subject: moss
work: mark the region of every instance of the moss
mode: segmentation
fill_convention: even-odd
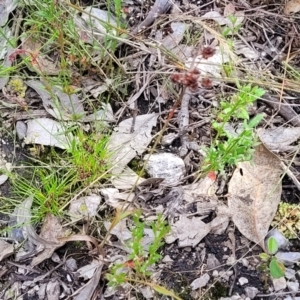
[[[300,205],[284,203],[280,203],[277,212],[273,221],[271,225],[276,226],[279,231],[287,238],[289,239],[293,239],[297,238],[299,233],[300,233]]]
[[[12,91],[18,96],[22,98],[26,97],[25,96],[25,92],[27,87],[21,79],[15,78],[17,79],[11,79],[9,83],[9,87],[11,91]]]

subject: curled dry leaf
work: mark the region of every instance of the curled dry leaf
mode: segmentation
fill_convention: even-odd
[[[282,172],[279,159],[261,144],[255,150],[253,162],[243,162],[238,164],[230,181],[228,189],[229,194],[228,199],[228,203],[229,209],[232,215],[232,220],[243,235],[250,240],[258,244],[264,249],[264,239],[268,232],[271,223],[277,210],[277,207],[280,201],[282,188],[280,178]]]
[[[39,236],[36,236],[38,242],[44,245],[44,250],[32,259],[31,266],[35,266],[47,259],[51,257],[55,250],[63,246],[66,242],[58,240],[59,237],[64,237],[68,234],[69,230],[68,228],[63,228],[61,224],[59,219],[55,216],[51,214],[47,214]]]

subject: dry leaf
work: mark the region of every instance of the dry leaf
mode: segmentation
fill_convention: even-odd
[[[74,222],[81,220],[88,220],[95,216],[97,214],[99,205],[101,201],[101,197],[97,195],[89,195],[91,196],[86,196],[78,198],[74,200],[70,203],[69,212],[71,219]]]
[[[39,144],[47,146],[54,146],[63,149],[68,149],[72,140],[75,139],[71,133],[65,134],[67,127],[63,127],[62,124],[54,120],[46,118],[40,118],[36,119],[27,121],[27,128],[25,140],[24,139],[25,144]]]
[[[0,240],[0,261],[1,261],[6,258],[13,254],[15,250],[13,244],[10,244],[4,241],[5,240]]]
[[[44,75],[57,75],[60,71],[58,67],[56,62],[53,61],[48,57],[40,52],[41,48],[42,48],[42,44],[33,40],[32,38],[28,37],[23,41],[22,46],[22,50],[24,50],[24,52],[20,55],[24,58],[28,58],[31,63],[31,67],[38,73],[42,73]]]
[[[41,81],[35,80],[30,80],[25,83],[37,92],[43,101],[43,105],[45,109],[50,115],[59,120],[72,120],[76,119],[77,120],[85,114],[84,108],[81,101],[76,94],[69,95],[63,92],[59,89],[55,87],[51,87],[51,93]]]
[[[17,6],[19,2],[19,0],[13,0],[15,1],[9,0],[4,0],[0,1],[0,25],[1,27],[5,25],[5,24],[8,20],[9,15]]]
[[[40,235],[35,237],[37,241],[44,246],[44,250],[32,259],[31,266],[35,266],[39,264],[45,260],[51,257],[55,250],[61,247],[65,244],[65,242],[57,239],[61,237],[65,237],[68,233],[69,229],[62,227],[58,218],[51,214],[47,214],[42,227]]]
[[[151,132],[153,127],[156,125],[158,114],[147,114],[138,116],[134,120],[131,118],[125,120],[120,123],[113,133],[109,141],[108,146],[108,150],[113,154],[110,160],[114,165],[112,172],[115,175],[120,175],[124,169],[127,164],[137,155],[141,155],[146,149],[152,138]]]
[[[229,194],[228,201],[229,210],[232,214],[232,220],[238,228],[241,233],[250,240],[258,244],[264,249],[264,239],[268,232],[271,223],[277,210],[277,207],[280,201],[282,188],[280,178],[282,172],[279,159],[261,144],[256,148],[254,156],[253,162],[243,162],[238,164],[230,181],[228,189]]]
[[[289,145],[297,141],[300,137],[300,127],[289,127],[291,128],[277,127],[279,128],[271,129],[264,129],[262,128],[258,129],[258,134],[260,139],[266,146],[269,150],[286,151],[297,150],[299,146],[291,146]]]
[[[300,11],[300,0],[292,0],[288,2],[287,2],[285,7],[284,10],[284,14],[288,15],[292,13],[296,13]]]
[[[171,226],[171,232],[166,236],[165,240],[167,244],[173,243],[178,238],[178,247],[186,247],[190,246],[194,247],[209,233],[210,229],[210,224],[206,224],[198,217],[194,217],[190,219],[183,215],[176,223]]]
[[[93,296],[94,292],[98,285],[102,274],[102,269],[104,265],[102,257],[99,257],[99,261],[98,266],[95,270],[95,271],[92,277],[89,281],[89,282],[79,289],[79,293],[75,292],[76,296],[72,295],[74,300],[91,299],[93,299]],[[98,296],[100,296],[99,293]]]

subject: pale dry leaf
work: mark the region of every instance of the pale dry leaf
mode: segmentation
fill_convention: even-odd
[[[0,27],[4,26],[8,20],[9,15],[17,6],[19,2],[19,0],[3,0],[1,1],[0,2]]]
[[[55,216],[51,214],[47,214],[43,223],[39,237],[39,242],[41,242],[45,247],[43,251],[33,258],[32,263],[31,261],[31,266],[35,266],[39,264],[45,260],[51,257],[55,250],[63,246],[66,242],[57,239],[63,237],[69,234],[69,228],[63,228],[61,224],[59,219]]]
[[[89,6],[84,9],[84,13],[80,17],[77,13],[74,18],[74,22],[79,34],[79,37],[83,42],[92,44],[94,40],[100,41],[104,39],[105,34],[116,35],[116,30],[112,27],[117,27],[117,24],[114,18],[110,12]]]
[[[300,11],[300,0],[291,0],[287,2],[284,9],[284,14],[289,15],[289,14],[296,13]]]
[[[127,227],[127,223],[126,219],[123,219],[117,223],[110,231],[111,234],[116,235],[121,242],[124,243],[128,242],[128,240],[132,238],[132,234]],[[111,222],[105,220],[104,225],[108,231],[111,225]]]
[[[41,98],[45,109],[50,115],[59,120],[69,120],[80,119],[85,113],[81,100],[79,100],[78,96],[74,94],[70,95],[66,94],[56,87],[52,87],[50,92],[42,82],[37,80],[30,80],[25,83],[37,92]]]
[[[172,31],[168,35],[163,38],[161,42],[163,46],[169,50],[171,50],[178,46],[181,41],[183,38],[186,30],[188,29],[189,25],[186,24],[181,22],[172,22],[170,26],[171,26]]]
[[[0,77],[0,89],[1,91],[3,87],[5,87],[10,77],[9,75],[9,71],[11,66],[13,62],[10,58],[10,57],[15,50],[8,42],[10,39],[12,35],[11,31],[9,28],[9,26],[5,26],[2,30],[2,34],[0,36],[0,69],[6,70],[8,71],[2,72],[2,73]]]
[[[228,192],[228,205],[233,221],[241,233],[250,240],[258,244],[264,249],[264,239],[268,232],[271,223],[276,213],[281,196],[282,186],[280,179],[282,172],[279,159],[261,144],[255,150],[253,162],[243,162],[238,164],[229,183]]]
[[[73,222],[81,220],[88,220],[95,216],[97,214],[99,205],[101,201],[101,197],[97,195],[89,195],[91,196],[86,196],[76,199],[70,203],[69,212],[70,217]]]
[[[259,54],[252,48],[245,44],[241,41],[236,41],[234,44],[234,52],[239,55],[243,55],[246,58],[253,60],[257,60],[259,58]]]
[[[81,117],[81,121],[85,122],[89,122],[102,121],[102,125],[106,125],[106,122],[116,122],[112,108],[110,104],[108,103],[102,105],[102,109],[100,109],[97,111],[89,115],[85,116],[82,119]]]
[[[233,3],[230,2],[225,6],[224,11],[223,13],[226,18],[229,15],[234,15],[236,11],[235,7]]]
[[[226,53],[226,52],[220,49],[220,47],[215,47],[216,52],[215,53],[215,54],[208,58],[203,58],[201,54],[199,55],[195,58],[189,58],[185,64],[187,68],[191,68],[193,64],[199,71],[200,71],[203,76],[208,75],[206,76],[211,76],[215,78],[220,78],[223,68],[224,63],[230,62],[229,61],[229,57]],[[216,80],[212,82],[217,85],[218,81]]]
[[[74,300],[91,299],[93,298],[93,295],[99,283],[102,274],[103,264],[104,266],[103,259],[102,257],[100,260],[99,258],[99,265],[96,269],[93,276],[92,277],[87,284],[85,284],[83,288],[80,288],[80,292],[73,298]]]
[[[117,188],[103,188],[105,189],[100,189],[100,192],[103,196],[105,200],[105,203],[110,206],[115,208],[119,208],[120,210],[124,207],[125,201],[129,204],[129,203],[133,201],[135,197],[134,193],[128,194],[130,193],[122,192],[121,194]]]
[[[26,136],[24,140],[25,144],[40,144],[46,146],[54,146],[63,149],[69,149],[71,142],[75,139],[71,133],[66,133],[68,127],[65,127],[60,123],[54,120],[47,118],[40,118],[36,119],[27,121],[27,129]]]
[[[9,178],[8,175],[0,175],[0,185],[4,184],[7,180]]]
[[[189,203],[197,202],[199,199],[199,197],[210,197],[210,200],[214,199],[214,203],[217,198],[215,194],[216,190],[217,190],[216,177],[207,176],[195,183],[183,186],[184,192],[184,200]]]
[[[102,262],[97,259],[93,259],[91,263],[80,268],[76,271],[79,277],[83,278],[85,280],[91,279],[93,276],[97,268],[98,268],[103,265],[103,262]]]
[[[30,62],[30,67],[36,72],[43,75],[55,75],[59,74],[60,70],[57,63],[42,53],[40,52],[42,48],[42,44],[39,42],[30,37],[28,37],[23,40],[22,45],[22,50],[24,50],[24,52],[20,54],[23,58],[28,59]]]
[[[59,281],[56,279],[52,279],[47,283],[46,292],[47,296],[47,300],[59,300],[60,296],[61,296],[60,285]]]
[[[200,18],[205,19],[210,19],[216,21],[219,25],[224,26],[222,25],[226,25],[226,18],[222,16],[219,12],[215,11],[210,11],[206,13]]]
[[[15,252],[14,245],[6,242],[7,241],[1,240],[0,241],[0,261],[1,261],[6,258],[10,256]]]
[[[190,246],[195,247],[210,231],[210,224],[206,224],[200,220],[202,219],[198,217],[189,218],[183,215],[176,223],[171,225],[171,229],[170,233],[166,236],[165,241],[169,244],[175,242],[178,238],[178,247],[186,247]]]
[[[126,166],[121,174],[120,174],[116,177],[111,179],[111,183],[118,189],[124,189],[122,190],[130,189],[135,185],[137,185],[141,183],[145,180],[144,178],[140,177],[131,169],[127,166]]]
[[[114,131],[109,141],[107,148],[109,152],[113,153],[109,161],[114,164],[112,171],[111,171],[113,175],[120,175],[124,169],[127,164],[137,155],[141,155],[146,149],[152,138],[151,132],[153,127],[156,125],[158,114],[148,114],[137,116],[134,121],[132,117],[123,121],[122,121]]]
[[[261,128],[257,131],[260,139],[269,150],[286,151],[295,150],[299,147],[297,146],[289,146],[293,143],[297,141],[300,137],[300,127],[291,127],[287,128],[281,127],[277,127],[279,128],[271,129],[267,129]]]

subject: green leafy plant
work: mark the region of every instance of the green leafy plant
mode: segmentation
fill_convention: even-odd
[[[267,245],[266,246],[268,253],[261,253],[260,256],[262,262],[258,268],[259,270],[264,271],[269,271],[271,276],[274,278],[280,278],[284,276],[285,272],[285,267],[283,263],[277,259],[274,255],[278,250],[278,244],[275,238],[274,237],[270,237],[267,241]]]
[[[99,178],[104,179],[109,176],[108,172],[109,166],[108,161],[110,155],[106,148],[108,140],[108,135],[99,133],[86,135],[81,129],[73,131],[74,137],[70,142],[71,144],[69,148],[63,152],[59,152],[49,148],[47,153],[43,153],[38,152],[37,158],[32,158],[32,165],[29,161],[29,164],[22,173],[13,173],[9,174],[14,187],[14,192],[19,196],[26,198],[31,195],[34,195],[33,218],[34,222],[41,219],[48,213],[56,215],[61,215],[61,207],[65,207],[76,191],[83,188],[88,184]],[[33,149],[39,149],[38,144]]]
[[[117,286],[126,282],[131,281],[143,283],[150,286],[159,292],[164,290],[164,294],[169,293],[173,293],[160,286],[149,284],[145,280],[152,274],[150,268],[153,266],[160,260],[161,256],[158,252],[160,247],[164,245],[163,239],[169,231],[169,227],[160,214],[157,220],[151,223],[151,227],[153,232],[153,240],[146,251],[142,245],[142,240],[144,237],[145,223],[140,220],[141,212],[138,212],[133,215],[133,221],[134,225],[131,231],[132,237],[130,241],[127,245],[131,252],[128,256],[128,260],[124,263],[115,264],[111,266],[109,271],[106,275],[106,279],[108,280],[108,285],[113,286]]]
[[[212,126],[216,132],[216,136],[209,148],[204,149],[206,153],[206,157],[203,166],[203,171],[218,171],[223,172],[225,167],[235,165],[239,162],[251,160],[254,151],[254,147],[258,144],[257,140],[254,134],[254,129],[262,119],[264,117],[260,114],[250,120],[250,118],[247,110],[252,103],[264,94],[264,90],[255,86],[254,88],[249,84],[244,86],[238,85],[239,92],[226,101],[225,100],[220,102],[221,110],[217,115],[216,120],[212,122]],[[230,129],[230,121],[235,121],[233,120],[244,121],[236,131]]]
[[[230,22],[229,26],[224,27],[222,33],[223,36],[225,37],[229,35],[235,35],[239,31],[242,26],[242,24],[238,24],[238,17],[234,15],[228,15],[227,18]]]

